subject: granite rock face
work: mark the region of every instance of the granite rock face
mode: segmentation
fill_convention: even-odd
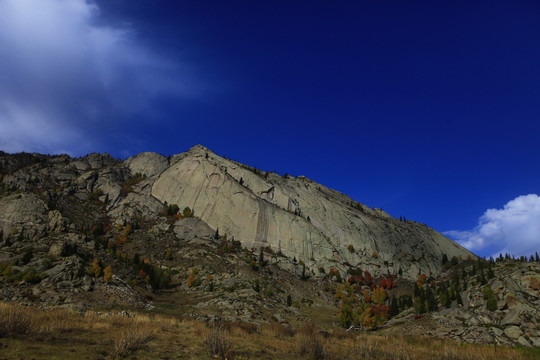
[[[420,223],[396,219],[380,209],[372,209],[351,199],[347,196],[302,176],[295,177],[262,171],[219,156],[199,144],[188,151],[168,158],[154,153],[141,153],[122,162],[108,155],[92,154],[74,160],[65,155],[49,157],[37,154],[18,154],[1,157],[0,164],[4,170],[3,188],[20,191],[24,194],[2,197],[0,205],[0,218],[4,235],[21,231],[34,238],[38,233],[62,231],[66,226],[91,227],[100,215],[96,212],[93,221],[82,221],[70,225],[68,221],[88,199],[99,200],[103,205],[110,223],[123,226],[136,218],[158,219],[166,204],[176,204],[181,210],[188,206],[208,228],[241,242],[243,246],[256,249],[269,247],[280,254],[303,261],[310,270],[333,267],[344,272],[351,267],[359,267],[379,276],[401,272],[405,278],[414,280],[418,273],[437,274],[442,271],[442,256],[468,258],[474,255],[434,230]],[[209,233],[204,225],[199,231]]]
[[[358,266],[379,275],[395,273],[401,269],[406,277],[415,278],[419,271],[434,275],[442,270],[441,259],[443,254],[465,258],[473,255],[465,249],[427,226],[411,221],[400,221],[378,209],[373,210],[356,202],[344,195],[304,177],[280,176],[274,173],[264,172],[221,157],[201,146],[195,146],[189,152],[173,157],[170,166],[153,182],[151,195],[162,202],[192,208],[197,216],[210,226],[250,247],[270,247],[288,256],[293,256],[312,266],[335,267]]]

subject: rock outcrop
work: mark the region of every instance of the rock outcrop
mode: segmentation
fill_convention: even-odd
[[[264,247],[268,246],[289,256],[299,258],[313,266],[334,267],[341,268],[357,266],[380,275],[396,273],[400,268],[408,278],[413,278],[421,271],[428,274],[436,274],[442,270],[441,259],[443,254],[465,258],[474,255],[429,227],[412,221],[399,221],[379,209],[373,210],[337,192],[304,177],[280,176],[274,173],[264,172],[218,156],[202,146],[196,146],[184,155],[172,157],[171,165],[153,182],[151,194],[160,201],[194,209],[196,215],[214,228],[233,237],[249,247]]]

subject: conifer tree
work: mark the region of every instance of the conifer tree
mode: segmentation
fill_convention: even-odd
[[[426,298],[428,306],[428,311],[437,311],[438,309],[438,304],[437,300],[434,295],[431,289],[431,288],[428,287],[426,291]]]

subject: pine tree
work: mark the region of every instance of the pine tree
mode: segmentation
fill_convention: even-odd
[[[456,296],[457,304],[459,305],[463,305],[463,303],[461,295],[461,291],[458,286],[456,292]]]
[[[438,305],[437,300],[434,295],[431,289],[431,288],[428,287],[426,291],[426,298],[428,306],[428,311],[437,311],[438,309]]]
[[[264,266],[264,254],[262,246],[260,249],[259,258],[259,264],[261,267]]]
[[[483,285],[487,284],[486,277],[485,279],[484,273],[481,269],[479,277],[479,281],[480,285]]]
[[[426,312],[425,307],[425,301],[424,301],[419,297],[415,297],[413,302],[413,306],[416,314],[422,314]]]
[[[288,306],[290,306],[288,307],[292,306],[292,297],[289,293],[287,296],[287,301],[286,299],[287,305]]]
[[[399,314],[399,308],[397,299],[394,297],[393,296],[391,300],[390,311],[390,315],[391,317],[395,316]]]
[[[451,306],[451,301],[450,296],[448,292],[448,289],[445,289],[444,293],[445,301],[444,305],[447,309],[448,308]]]
[[[219,228],[217,228],[214,236],[214,239],[218,240],[220,236],[219,233]]]

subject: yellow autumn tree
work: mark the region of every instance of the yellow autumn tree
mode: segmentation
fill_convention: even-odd
[[[111,267],[109,264],[104,270],[104,280],[107,284],[108,283],[112,282],[113,276],[113,272]]]
[[[387,297],[387,294],[384,288],[378,287],[373,290],[372,299],[372,301],[376,304],[384,305],[385,301]]]
[[[90,274],[96,276],[94,277],[99,277],[101,274],[101,268],[99,259],[95,258],[92,263],[90,267]]]

